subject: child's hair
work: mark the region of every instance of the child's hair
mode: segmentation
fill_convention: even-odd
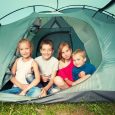
[[[77,50],[73,52],[72,56],[77,55],[75,54],[79,54],[84,58],[86,58],[86,52],[84,50],[78,49]]]
[[[40,49],[42,49],[42,46],[45,44],[49,45],[53,48],[52,49],[55,49],[53,47],[53,43],[52,40],[48,39],[45,39],[41,41],[40,45]]]
[[[33,49],[33,45],[29,39],[27,38],[22,38],[18,43],[17,48],[18,53],[19,52],[19,48],[20,44],[25,42],[29,44],[30,46],[31,52],[32,54]]]
[[[62,56],[62,51],[63,47],[67,46],[70,50],[71,48],[71,47],[69,43],[67,42],[64,42],[60,43],[58,50],[58,57],[57,55],[58,60],[62,60],[64,62],[65,61]]]

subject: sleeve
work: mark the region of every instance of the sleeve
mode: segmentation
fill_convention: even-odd
[[[37,57],[34,59],[37,63],[38,65],[38,57]]]
[[[78,73],[74,67],[72,70],[72,73],[73,81],[75,81],[79,79],[78,74]]]
[[[57,71],[58,69],[58,65],[59,63],[57,59],[56,59],[53,67],[53,71]]]
[[[93,74],[96,70],[95,66],[91,64],[89,64],[86,66],[85,73],[88,74]]]

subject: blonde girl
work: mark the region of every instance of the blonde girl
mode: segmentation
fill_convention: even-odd
[[[36,87],[36,86],[40,81],[40,76],[37,63],[34,60],[31,56],[32,52],[32,46],[31,42],[27,39],[21,39],[18,44],[17,48],[21,56],[21,57],[18,58],[13,65],[12,70],[11,68],[12,75],[11,82],[13,83],[13,87],[10,89],[3,91],[5,93],[10,93],[14,94],[25,95],[35,97],[40,95],[40,88]],[[34,73],[35,78],[34,79],[30,84],[27,82],[26,78],[28,75],[32,75]]]

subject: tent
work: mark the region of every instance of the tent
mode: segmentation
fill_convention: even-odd
[[[7,87],[9,82],[10,76],[10,69],[14,61],[17,57],[16,48],[18,41],[23,37],[27,37],[33,42],[35,49],[34,47],[33,57],[39,56],[39,44],[41,40],[47,37],[51,38],[53,42],[55,47],[55,51],[54,56],[56,56],[57,52],[57,47],[61,41],[66,41],[70,42],[71,46],[72,46],[73,50],[80,48],[85,49],[87,54],[88,60],[96,66],[96,71],[91,77],[79,84],[70,88],[47,96],[42,98],[35,98],[31,97],[0,93],[0,101],[5,102],[10,102],[33,103],[44,103],[67,102],[81,102],[86,101],[90,102],[101,101],[115,101],[115,84],[114,86],[115,78],[115,45],[115,4],[114,0],[99,0],[101,1],[83,0],[82,1],[74,0],[42,0],[43,1],[35,0],[25,0],[21,1],[17,0],[1,0],[0,9],[0,69],[0,89],[2,90]],[[41,22],[42,21],[41,25],[36,24],[40,18]]]

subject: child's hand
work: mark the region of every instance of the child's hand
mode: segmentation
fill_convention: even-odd
[[[72,85],[73,86],[77,84],[76,82],[73,82]]]
[[[77,75],[81,78],[85,76],[86,76],[85,72],[83,71],[82,71]]]
[[[47,94],[46,90],[43,88],[39,97],[45,97]]]
[[[22,87],[23,88],[21,92],[20,91],[19,95],[26,95],[27,90],[26,90],[29,85],[27,84],[23,84]]]
[[[26,89],[28,86],[28,84],[22,84],[22,90]]]
[[[22,91],[18,94],[23,96],[26,95],[26,92]]]

